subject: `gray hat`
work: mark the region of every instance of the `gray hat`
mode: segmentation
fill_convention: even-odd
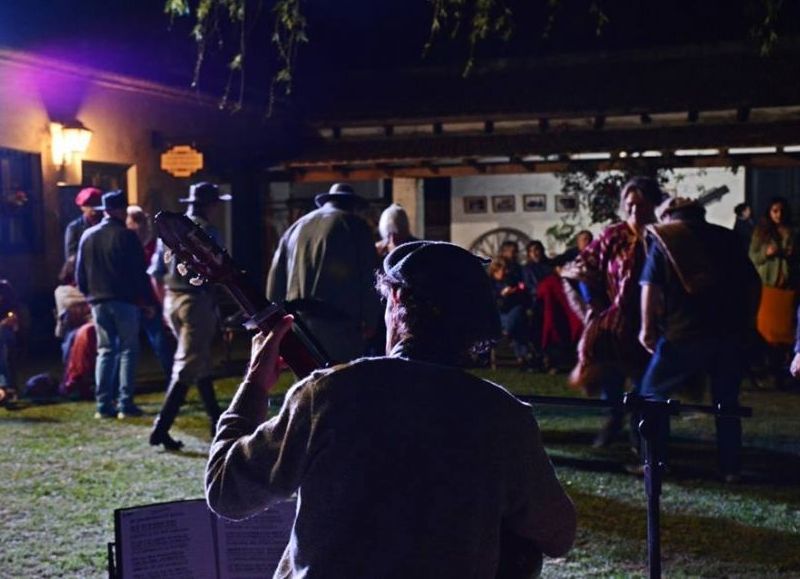
[[[179,203],[196,204],[204,205],[219,201],[229,201],[232,197],[227,194],[220,194],[219,187],[215,184],[208,182],[199,182],[190,186],[189,193],[189,197],[179,199]]]
[[[444,320],[466,334],[481,339],[498,338],[501,332],[500,320],[489,277],[485,269],[485,260],[456,245],[447,242],[415,241],[401,245],[387,255],[383,262],[383,271],[389,284],[407,288],[415,296],[437,306],[444,314]]]
[[[329,192],[318,194],[315,198],[315,203],[317,207],[321,207],[329,201],[340,199],[343,200],[350,200],[357,205],[366,205],[366,201],[360,196],[356,194],[354,190],[349,184],[341,183],[336,183],[330,187]]]
[[[109,191],[102,195],[102,204],[99,206],[95,206],[94,209],[99,211],[114,210],[120,209],[123,210],[127,208],[128,204],[126,193],[121,190],[115,190],[113,191]]]

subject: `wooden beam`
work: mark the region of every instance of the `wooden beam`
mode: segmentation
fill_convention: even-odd
[[[283,178],[290,173],[294,182],[309,182],[330,181],[342,178],[352,181],[371,181],[399,177],[415,178],[458,177],[480,175],[506,175],[510,174],[567,172],[582,169],[591,169],[601,171],[619,170],[630,166],[631,161],[655,167],[672,168],[701,168],[743,166],[765,168],[800,167],[800,154],[760,154],[758,155],[724,155],[689,157],[678,157],[672,156],[632,159],[617,159],[598,161],[563,161],[530,163],[512,159],[509,163],[480,164],[475,161],[459,165],[435,166],[429,162],[401,167],[379,166],[351,168],[344,172],[327,168],[309,169],[293,174],[291,168],[281,174]]]

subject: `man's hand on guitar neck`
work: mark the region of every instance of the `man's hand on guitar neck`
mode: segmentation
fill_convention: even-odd
[[[251,347],[251,354],[249,366],[244,382],[258,387],[265,396],[277,382],[280,372],[279,359],[279,348],[282,339],[291,328],[293,320],[292,315],[286,315],[279,321],[267,336],[260,332],[253,337]]]

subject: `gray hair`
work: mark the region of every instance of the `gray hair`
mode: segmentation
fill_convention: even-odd
[[[378,226],[379,232],[382,239],[387,239],[391,234],[405,236],[410,235],[410,226],[408,216],[405,210],[401,205],[394,203],[385,209],[381,215]]]

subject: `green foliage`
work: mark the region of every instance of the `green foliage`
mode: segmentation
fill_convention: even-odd
[[[212,46],[229,53],[229,78],[222,101],[222,106],[237,109],[242,106],[245,81],[246,56],[249,37],[261,18],[271,18],[272,26],[271,41],[279,57],[280,66],[271,72],[269,111],[274,105],[276,90],[280,87],[286,95],[291,94],[296,56],[301,45],[309,42],[304,0],[164,0],[164,11],[172,19],[178,17],[192,17],[194,4],[194,25],[192,33],[198,49],[192,85],[197,88],[206,52]],[[464,37],[469,48],[463,72],[464,76],[468,76],[475,66],[477,46],[490,39],[508,41],[519,23],[515,23],[514,15],[506,0],[428,0],[431,5],[430,33],[422,52],[428,54],[439,37],[444,34],[451,42]],[[779,41],[777,26],[784,0],[750,0],[751,18],[756,22],[749,32],[763,55],[770,54]],[[560,12],[569,3],[565,0],[538,0],[546,4],[548,12],[545,22],[524,22],[526,31],[540,34],[542,38],[548,38]],[[595,34],[600,37],[611,20],[604,7],[608,0],[590,0],[587,10],[595,22]],[[231,88],[235,77],[239,80],[238,96],[231,106]],[[236,42],[225,41],[235,35]]]
[[[192,36],[198,46],[192,85],[198,87],[206,51],[213,45],[229,54],[228,66],[229,75],[220,107],[238,110],[243,104],[246,75],[247,53],[250,35],[262,16],[266,0],[196,0],[194,11],[195,23],[192,30]],[[301,10],[301,0],[276,0],[271,3],[272,32],[271,41],[275,48],[281,64],[272,76],[269,105],[270,112],[274,103],[276,88],[282,86],[286,95],[291,93],[293,68],[298,46],[309,41],[306,32],[306,20]],[[166,0],[164,11],[172,18],[192,16],[191,0]],[[235,80],[238,80],[238,94],[232,99],[232,88]],[[234,37],[235,41],[227,40]]]

